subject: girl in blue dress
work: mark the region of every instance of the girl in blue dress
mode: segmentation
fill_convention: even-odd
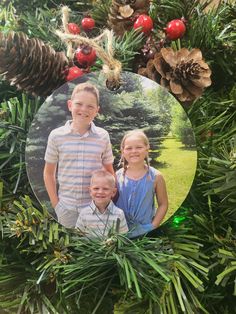
[[[158,227],[166,214],[168,206],[168,198],[166,188],[165,181],[161,173],[157,170],[149,165],[148,160],[149,140],[142,130],[134,130],[125,134],[121,143],[121,160],[124,167],[116,172],[118,189],[119,194],[116,205],[124,210],[129,229],[130,230],[128,234],[131,238],[144,234]],[[157,200],[158,208],[154,208],[156,204],[155,199]]]

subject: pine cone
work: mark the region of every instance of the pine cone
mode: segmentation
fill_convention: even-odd
[[[150,0],[113,0],[109,15],[108,16],[108,24],[113,30],[116,35],[121,36],[128,30],[133,26],[135,18],[138,15],[143,14],[148,12],[150,3]]]
[[[203,60],[201,51],[198,49],[193,49],[190,51],[185,48],[175,52],[172,48],[162,48],[159,53],[155,53],[154,59],[148,61],[146,68],[139,68],[138,73],[158,82],[163,86],[169,89],[180,101],[185,102],[192,101],[202,95],[204,88],[211,85],[211,71],[208,65]]]
[[[66,71],[68,67],[68,61],[64,53],[65,52],[55,52],[55,50],[48,45],[45,44],[39,39],[34,38],[30,39],[23,32],[17,33],[11,32],[6,35],[0,33],[0,74],[4,74],[5,79],[18,88],[35,95],[46,96],[52,93],[53,90],[65,83]]]

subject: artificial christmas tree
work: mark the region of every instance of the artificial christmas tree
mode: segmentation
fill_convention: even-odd
[[[104,243],[83,241],[74,230],[66,230],[51,218],[36,200],[30,189],[26,174],[24,155],[25,144],[30,124],[43,101],[42,97],[64,82],[66,74],[63,70],[67,65],[63,44],[53,33],[61,24],[59,1],[41,1],[36,11],[27,1],[4,1],[1,5],[0,44],[2,73],[11,72],[10,80],[19,75],[22,83],[20,87],[34,93],[40,89],[34,87],[35,82],[42,87],[39,98],[19,93],[5,81],[1,80],[0,143],[0,195],[1,207],[0,226],[1,230],[0,307],[9,313],[109,313],[114,302],[116,310],[128,313],[203,313],[218,314],[235,313],[235,223],[236,219],[235,142],[236,101],[235,84],[236,56],[235,27],[236,8],[231,1],[221,1],[219,7],[215,6],[207,10],[211,1],[166,0],[149,2],[141,1],[144,11],[140,12],[150,15],[154,22],[154,30],[151,34],[153,49],[158,56],[158,72],[155,67],[155,81],[162,73],[168,86],[172,84],[177,71],[185,85],[183,89],[190,84],[187,75],[194,82],[194,72],[198,67],[190,60],[179,67],[162,60],[161,48],[174,50],[175,55],[182,49],[199,49],[208,68],[200,69],[200,73],[212,71],[210,87],[201,86],[201,96],[188,104],[186,108],[194,129],[198,152],[198,171],[189,195],[180,210],[150,238],[146,237],[132,241],[124,237],[113,235]],[[114,2],[110,11],[111,0],[78,2],[64,1],[74,12],[89,12],[98,26],[89,36],[98,35],[105,26],[110,15],[110,27],[120,36],[113,41],[115,57],[121,61],[124,68],[134,69],[135,56],[139,54],[146,41],[143,35],[127,32],[126,23],[132,28],[134,14],[139,8],[132,8],[132,3]],[[185,35],[176,41],[162,40],[164,29],[169,21],[183,17],[187,21]],[[29,46],[20,44],[27,41],[25,35],[17,35],[17,41],[13,46],[9,30],[27,33]],[[183,97],[182,92],[175,94],[183,100],[193,99],[192,95],[199,96],[199,91]],[[8,56],[16,56],[28,65],[22,68],[18,61]],[[55,64],[53,47],[58,51],[59,61]],[[31,47],[35,57],[35,65],[29,60]],[[102,68],[99,58],[91,71]],[[171,76],[167,75],[166,66],[172,68]],[[46,79],[39,70],[45,66]],[[144,67],[146,72],[148,60],[144,60]],[[196,60],[196,64],[203,65],[202,60]],[[26,75],[26,86],[22,74]],[[35,49],[37,41],[39,49]],[[45,64],[37,61],[44,60]]]

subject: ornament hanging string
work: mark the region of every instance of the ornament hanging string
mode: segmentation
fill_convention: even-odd
[[[67,57],[72,60],[74,55],[73,46],[73,42],[75,45],[79,45],[83,44],[88,45],[95,49],[97,55],[103,62],[103,71],[107,79],[107,86],[111,88],[117,88],[120,84],[120,76],[122,67],[120,62],[114,58],[114,52],[112,42],[113,44],[113,32],[107,29],[104,30],[102,34],[94,38],[90,38],[82,36],[69,33],[68,25],[69,17],[69,8],[65,5],[62,9],[62,21],[64,32],[57,30],[56,33],[62,41],[66,43],[67,47]]]

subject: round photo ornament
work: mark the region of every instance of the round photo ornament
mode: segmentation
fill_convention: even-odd
[[[69,27],[69,7],[62,7],[62,21],[63,31],[57,29],[56,33],[67,46],[67,56],[72,66],[68,70],[67,83],[58,88],[44,103],[35,117],[30,130],[27,145],[26,158],[28,175],[34,192],[39,201],[46,206],[54,217],[65,227],[78,229],[84,236],[101,237],[107,236],[113,231],[126,234],[131,238],[145,234],[157,228],[163,220],[168,219],[182,203],[190,188],[195,174],[197,159],[194,137],[190,122],[183,109],[173,96],[155,82],[137,74],[126,72],[121,73],[121,63],[114,58],[113,43],[113,33],[107,29],[96,38],[90,38],[71,33]],[[76,58],[81,66],[81,60],[78,55],[78,47],[87,47],[95,52],[91,64],[86,57],[85,69],[77,75],[72,75],[70,70],[75,68]],[[94,62],[97,55],[103,62],[102,73],[82,74],[89,72],[89,68]]]
[[[66,227],[77,228],[87,236],[106,236],[112,228],[124,233],[129,229],[128,236],[132,238],[148,232],[157,227],[151,223],[156,220],[158,225],[169,218],[181,206],[189,191],[195,175],[197,160],[197,154],[194,135],[190,121],[183,108],[169,92],[154,81],[137,74],[129,72],[122,72],[119,87],[115,90],[108,89],[106,78],[102,72],[85,75],[63,85],[52,93],[46,100],[37,113],[28,134],[26,153],[27,173],[33,190],[40,203],[45,206],[58,221]],[[79,98],[75,97],[75,106],[72,110],[73,94],[76,86],[84,86],[84,84],[95,88],[99,95],[95,95],[93,90],[78,91]],[[111,150],[114,156],[113,166],[117,178],[115,184],[107,174],[96,172],[102,168],[111,172],[112,159]],[[77,129],[75,125],[86,125],[90,126],[83,134]],[[93,189],[95,182],[101,190],[97,196]],[[49,164],[49,172],[45,172],[45,164]],[[107,196],[104,186],[111,189]],[[94,231],[92,227],[95,219],[97,224]],[[54,205],[52,195],[57,196]],[[91,218],[91,213],[96,215],[96,219]],[[122,212],[116,211],[116,207],[121,208]],[[48,174],[50,179],[48,184],[47,178]],[[142,207],[147,208],[143,212]],[[89,107],[95,105],[94,109]]]

